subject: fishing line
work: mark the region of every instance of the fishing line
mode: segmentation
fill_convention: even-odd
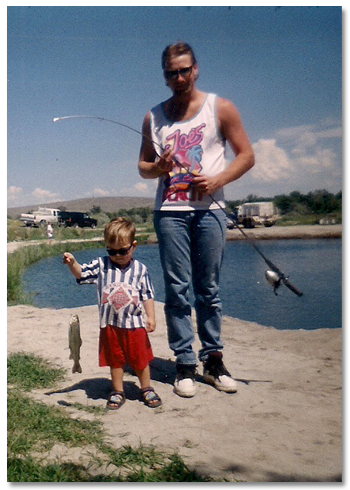
[[[212,201],[223,211],[227,218],[233,222],[234,227],[238,229],[245,238],[263,259],[276,275],[267,270],[265,274],[268,281],[273,285],[275,294],[281,282],[299,297],[303,295],[303,293],[290,283],[288,279],[273,262],[266,257],[257,246],[254,239],[251,238],[240,228],[236,219],[226,211],[224,207],[210,194],[208,194]],[[106,122],[112,123],[130,130],[140,135],[160,148],[163,152],[164,148],[158,143],[140,131],[130,126],[115,120],[103,117],[90,115],[70,115],[72,116],[57,117],[53,118],[53,122],[57,122],[62,120],[83,118],[86,119],[95,119]],[[172,157],[173,161],[180,167],[186,170],[186,172],[193,177],[197,175],[188,170],[187,167],[177,160],[176,157]],[[171,195],[177,192],[175,183],[175,190],[169,195]],[[160,159],[161,157],[155,149],[156,154]]]
[[[140,131],[132,127],[120,122],[110,119],[102,117],[89,115],[73,115],[71,116],[57,117],[53,118],[53,122],[57,122],[61,120],[83,118],[97,119],[101,121],[110,122],[130,130],[142,136],[147,139],[151,142],[156,145],[163,151],[164,151],[163,147],[159,144]],[[160,155],[156,152],[157,155],[160,159]]]

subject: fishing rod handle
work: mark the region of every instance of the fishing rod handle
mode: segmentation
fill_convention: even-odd
[[[303,292],[302,292],[295,287],[295,286],[290,283],[288,279],[284,278],[282,278],[283,282],[285,285],[287,287],[298,296],[301,297],[303,294]]]

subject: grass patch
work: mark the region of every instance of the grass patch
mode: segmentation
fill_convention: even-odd
[[[76,420],[69,418],[63,410],[59,408],[48,406],[43,403],[36,402],[28,396],[14,390],[9,390],[8,397],[8,450],[10,456],[27,455],[29,451],[48,451],[57,443],[62,443],[68,446],[83,446],[95,444],[97,438],[102,437],[102,429],[100,423],[92,421]]]
[[[17,387],[25,391],[29,391],[35,388],[47,388],[53,386],[55,383],[64,379],[65,369],[53,368],[49,362],[40,357],[30,353],[12,353],[7,360],[7,375],[8,383]]]
[[[108,475],[101,473],[92,475],[86,466],[72,463],[44,463],[30,457],[22,458],[10,458],[8,461],[8,482],[119,482],[123,483],[128,482],[212,482],[219,481],[201,477],[196,472],[189,470],[179,457],[174,456],[170,462],[157,470],[147,471],[145,470],[133,471],[126,475],[116,474]]]
[[[84,466],[71,463],[54,463],[46,464],[30,457],[24,458],[9,458],[7,465],[7,474],[9,482],[93,482],[105,482],[118,481],[116,480],[111,480],[108,476],[102,475],[96,477],[92,477]]]
[[[48,361],[28,353],[15,353],[8,358],[8,382],[12,384],[8,391],[8,482],[214,482],[209,478],[204,478],[188,468],[177,454],[168,455],[156,451],[154,447],[141,445],[137,449],[130,446],[115,448],[105,442],[105,434],[101,421],[72,419],[63,408],[49,406],[34,400],[26,390],[50,387],[62,379],[63,373],[62,369],[52,367]],[[68,448],[94,448],[93,453],[84,464],[56,460],[47,461],[47,453],[56,444],[62,444]]]
[[[16,241],[38,240],[47,239],[46,232],[46,226],[42,227],[26,227],[18,220],[7,219],[7,242]],[[60,240],[79,238],[89,239],[94,237],[103,236],[103,228],[99,227],[94,229],[86,228],[73,228],[54,225],[54,238]]]
[[[47,240],[46,231],[46,227],[27,227],[17,220],[7,219],[7,242],[20,241]],[[100,226],[94,229],[88,228],[81,228],[67,227],[54,225],[54,239],[59,240],[81,239],[88,240],[93,238],[100,237],[103,239],[103,233],[104,227]],[[146,223],[141,225],[137,225],[137,234],[154,233],[154,228],[152,223]],[[109,222],[108,216],[106,222]],[[103,224],[101,219],[99,223]]]
[[[106,408],[99,406],[84,405],[76,402],[70,405],[73,408],[77,410],[83,411],[91,414],[98,415],[102,415],[106,413]]]

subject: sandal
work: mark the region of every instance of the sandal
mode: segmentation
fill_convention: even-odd
[[[108,409],[113,410],[118,410],[125,402],[125,396],[124,392],[122,392],[112,391],[109,397],[106,405]]]
[[[160,398],[153,388],[149,387],[141,390],[141,399],[147,407],[154,408],[159,407],[162,403],[162,402]]]

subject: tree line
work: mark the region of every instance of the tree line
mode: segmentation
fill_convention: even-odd
[[[342,191],[340,191],[336,194],[333,194],[324,189],[303,194],[298,191],[294,191],[287,195],[283,194],[274,196],[273,198],[259,197],[255,195],[249,195],[245,200],[227,201],[227,205],[232,211],[241,204],[252,202],[256,202],[273,201],[282,216],[290,213],[294,213],[302,215],[312,214],[325,215],[332,213],[341,213],[342,209]]]
[[[325,215],[333,213],[341,214],[342,210],[342,190],[336,194],[332,194],[326,190],[322,189],[303,194],[298,191],[292,191],[289,195],[283,194],[272,197],[261,197],[252,194],[241,200],[226,200],[227,212],[232,212],[241,204],[252,202],[261,202],[272,201],[275,205],[282,216],[290,214],[307,215]],[[136,224],[152,223],[153,219],[153,209],[150,207],[136,207],[129,209],[120,209],[115,212],[105,212],[106,218],[112,219],[118,216],[127,216]],[[90,210],[91,214],[98,214],[103,212],[99,206],[94,206]]]

